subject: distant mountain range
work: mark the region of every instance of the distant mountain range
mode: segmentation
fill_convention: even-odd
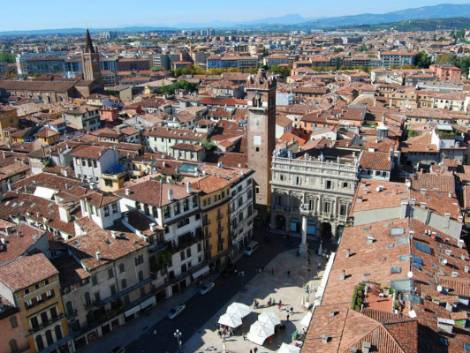
[[[456,18],[470,18],[470,3],[468,4],[444,4],[407,9],[380,14],[374,14],[368,13],[356,15],[335,17],[311,18],[307,18],[297,14],[290,14],[279,17],[275,17],[243,22],[221,22],[216,21],[209,23],[181,23],[170,26],[136,26],[113,28],[94,28],[93,32],[104,31],[133,32],[158,31],[173,31],[183,29],[198,29],[211,27],[220,30],[228,29],[251,30],[297,30],[330,29],[349,27],[366,27],[373,28],[373,26],[385,24],[403,23],[403,21],[445,19],[449,19],[449,21],[442,20],[438,25],[438,28],[454,28],[446,22],[455,22]],[[64,29],[54,29],[23,31],[8,31],[0,32],[4,36],[62,34],[80,34],[84,32],[84,28],[68,28]],[[464,21],[457,21],[461,26]]]
[[[380,14],[374,14],[368,13],[348,16],[313,18],[307,18],[297,14],[291,14],[279,17],[268,18],[244,22],[214,22],[210,24],[199,24],[195,23],[191,24],[187,23],[178,25],[179,28],[199,28],[212,27],[222,29],[260,29],[268,27],[286,27],[316,29],[325,29],[348,26],[371,25],[396,22],[408,20],[431,19],[438,19],[464,17],[470,18],[470,3],[468,4],[444,4],[407,9]]]

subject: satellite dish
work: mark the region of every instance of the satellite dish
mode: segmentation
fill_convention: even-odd
[[[410,279],[413,278],[413,272],[411,271],[409,271],[407,275],[409,279],[410,277]]]
[[[437,286],[437,290],[440,294],[441,293],[443,289],[444,288],[440,285]]]

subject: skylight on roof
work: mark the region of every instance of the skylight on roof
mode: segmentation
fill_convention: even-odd
[[[433,254],[432,253],[431,248],[426,244],[422,242],[415,241],[414,244],[416,249],[420,251],[429,255]]]
[[[412,266],[417,267],[415,268],[421,269],[424,264],[424,262],[422,258],[418,256],[414,255],[412,255]]]
[[[390,230],[390,235],[393,236],[399,236],[404,234],[404,228],[402,227],[395,227]]]

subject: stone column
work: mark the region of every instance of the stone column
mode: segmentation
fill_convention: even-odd
[[[303,254],[307,253],[308,247],[307,242],[307,238],[308,218],[308,213],[305,208],[306,206],[301,206],[301,211],[300,213],[302,217],[301,241],[301,242],[299,246],[299,254]]]

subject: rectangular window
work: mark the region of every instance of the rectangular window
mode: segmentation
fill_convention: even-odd
[[[119,266],[119,270],[121,274],[122,273],[125,271],[125,267],[123,263],[122,262]]]
[[[114,273],[112,268],[111,268],[109,269],[108,270],[108,279],[112,279],[114,277]]]
[[[183,251],[180,252],[180,257],[181,261],[185,260],[185,252]]]
[[[124,289],[128,288],[127,287],[127,281],[126,279],[122,279],[121,282],[121,287]]]

